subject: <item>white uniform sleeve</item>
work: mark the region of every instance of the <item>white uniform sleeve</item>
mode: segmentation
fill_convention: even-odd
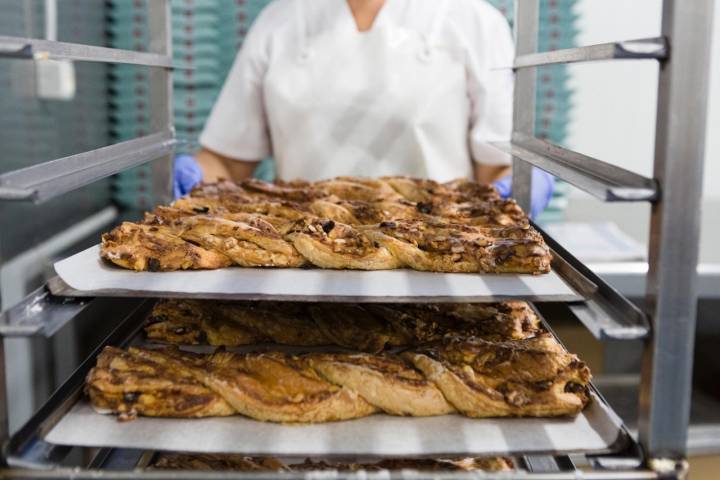
[[[269,43],[272,27],[265,18],[267,12],[263,11],[250,29],[229,73],[224,85],[199,139],[199,143],[206,148],[233,159],[244,160],[260,160],[271,155],[271,145],[263,97],[263,81],[269,61]]]
[[[509,24],[501,13],[485,2],[477,2],[477,22],[480,24],[476,30],[478,37],[474,39],[474,44],[469,46],[469,75],[468,82],[471,105],[471,118],[470,147],[473,160],[478,163],[486,165],[511,165],[511,157],[488,145],[488,142],[509,141],[512,131],[514,74],[511,68],[514,60],[514,46]]]

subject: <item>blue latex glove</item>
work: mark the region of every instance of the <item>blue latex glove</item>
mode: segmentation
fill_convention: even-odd
[[[188,194],[198,183],[202,181],[203,173],[198,163],[191,155],[186,154],[182,154],[175,157],[173,166],[174,192],[174,198],[179,198]]]
[[[531,208],[530,216],[534,219],[546,208],[550,201],[555,187],[555,177],[544,171],[537,168],[533,168],[532,175]],[[502,198],[508,198],[512,193],[512,175],[508,175],[493,183],[493,184]]]

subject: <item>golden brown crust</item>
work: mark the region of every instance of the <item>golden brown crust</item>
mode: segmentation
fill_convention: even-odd
[[[310,353],[298,356],[274,352],[239,354],[221,351],[211,354],[193,354],[173,348],[155,349],[130,348],[127,352],[109,347],[99,356],[97,365],[88,376],[87,389],[94,407],[126,415],[193,417],[238,413],[258,420],[278,422],[323,422],[363,417],[380,410],[390,414],[420,416],[445,414],[455,410],[470,417],[521,416],[557,416],[576,415],[590,400],[588,388],[590,370],[573,355],[569,354],[547,333],[530,339],[495,343],[473,338],[450,337],[430,346],[416,348],[400,354],[380,354]]]
[[[173,372],[163,365],[145,360],[132,353],[111,347],[106,347],[98,357],[96,367],[89,372],[86,383],[86,390],[94,407],[99,410],[113,411],[131,420],[136,415],[186,418],[197,417],[234,415],[234,410],[223,398],[207,388],[197,383],[190,377],[177,372]]]
[[[216,269],[230,266],[232,262],[229,257],[220,252],[199,247],[183,240],[167,227],[136,224],[125,222],[102,237],[100,253],[101,257],[121,267],[138,271],[148,270],[155,271],[194,269]]]
[[[397,356],[361,354],[318,354],[309,357],[310,364],[318,373],[331,382],[345,387],[356,392],[373,405],[392,415],[423,416],[432,416],[448,414],[455,411],[435,385]]]
[[[502,457],[477,457],[455,458],[421,459],[386,459],[375,462],[354,463],[307,459],[301,463],[285,463],[274,457],[245,456],[241,454],[197,454],[175,453],[161,453],[155,460],[150,468],[180,470],[206,470],[255,472],[268,471],[283,471],[302,472],[332,470],[343,471],[415,470],[420,471],[505,471],[514,469],[514,465],[511,459]]]
[[[305,359],[280,353],[238,354],[220,352],[210,355],[196,355],[169,348],[161,350],[130,348],[129,353],[145,360],[162,365],[184,377],[188,377],[220,396],[238,413],[259,420],[286,423],[310,423],[342,420],[366,416],[377,410],[352,391],[326,382],[311,369]]]
[[[369,238],[387,248],[393,256],[405,265],[416,270],[426,271],[467,273],[471,272],[502,273],[516,272],[531,273],[547,273],[550,269],[550,253],[541,236],[533,229],[528,227],[494,228],[485,228],[441,222],[433,223],[414,221],[397,220],[382,222],[376,227],[368,227],[363,230]]]
[[[199,185],[188,197],[177,200],[169,207],[159,207],[147,214],[142,224],[125,224],[103,237],[102,255],[120,266],[137,270],[165,270],[219,268],[231,265],[246,267],[297,267],[309,264],[322,268],[373,270],[404,268],[443,272],[544,273],[550,269],[550,253],[541,236],[530,227],[526,216],[514,201],[501,199],[493,187],[462,180],[444,183],[405,177],[365,178],[339,177],[334,179],[312,183],[300,181],[268,183],[253,179],[237,183],[227,181]],[[450,250],[435,247],[449,238],[453,238]],[[406,233],[418,230],[422,233],[409,239]],[[394,225],[401,225],[406,230],[402,235]]]
[[[305,305],[288,302],[246,302],[241,304],[222,302],[209,305],[209,316],[221,325],[236,325],[253,332],[260,340],[256,342],[249,342],[244,344],[265,342],[297,346],[314,346],[327,345],[332,343],[323,330],[308,317]],[[219,339],[211,345],[228,345]],[[232,345],[241,345],[239,342]]]
[[[555,416],[574,415],[581,411],[590,400],[587,388],[590,378],[590,370],[576,356],[568,353],[547,333],[535,338],[513,342],[493,343],[478,339],[468,339],[456,338],[437,346],[406,353],[405,357],[442,391],[446,399],[463,414],[473,417],[519,416]]]
[[[251,472],[274,471],[291,471],[288,466],[274,457],[263,457],[226,454],[193,454],[171,453],[162,453],[149,468],[170,470],[209,471],[228,471]]]
[[[323,333],[330,343],[340,346],[368,352],[381,352],[387,344],[398,344],[402,343],[390,326],[368,310],[359,305],[343,304],[319,304],[308,307],[309,314],[312,321]]]
[[[402,198],[384,179],[375,179],[359,177],[351,177],[346,176],[317,182],[313,186],[328,194],[343,200],[369,201],[394,200]]]
[[[380,270],[398,268],[401,264],[387,249],[374,242],[353,227],[329,219],[309,218],[297,222],[287,231],[286,238],[290,239],[298,252],[314,265],[323,268],[334,269]]]
[[[226,302],[191,300],[162,300],[156,303],[146,328],[147,339],[159,342],[182,345],[206,344],[221,346],[235,346],[268,343],[303,346],[335,345],[372,353],[379,352],[389,346],[402,347],[442,340],[445,336],[474,336],[495,341],[528,338],[542,330],[535,312],[524,302],[476,304],[313,304],[286,302]]]

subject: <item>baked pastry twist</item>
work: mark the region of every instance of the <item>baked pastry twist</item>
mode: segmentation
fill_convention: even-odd
[[[550,252],[542,237],[529,225],[527,217],[513,200],[501,200],[494,188],[467,181],[458,181],[441,184],[433,181],[398,177],[375,179],[341,177],[319,182],[286,182],[268,183],[257,180],[203,184],[186,197],[147,214],[141,223],[125,223],[102,237],[101,256],[124,268],[139,270],[215,269],[235,265],[245,267],[295,267],[310,265],[321,268],[371,270],[406,268],[437,272],[546,273],[550,268]]]
[[[511,459],[503,457],[478,457],[423,459],[386,459],[375,462],[345,462],[308,459],[303,462],[297,463],[284,462],[274,457],[247,456],[239,454],[198,454],[176,453],[161,453],[155,459],[150,468],[156,469],[255,472],[283,471],[288,472],[301,472],[334,470],[339,471],[353,471],[409,470],[426,471],[499,471],[513,470],[514,465]]]
[[[193,354],[171,347],[152,349],[132,347],[126,351],[106,346],[87,378],[87,390],[94,408],[119,414],[125,419],[138,415],[184,417],[243,415],[262,421],[311,423],[357,418],[380,412],[395,415],[425,416],[445,414],[456,411],[469,417],[546,416],[576,415],[589,401],[590,370],[574,355],[567,353],[549,333],[528,339],[496,343],[474,338],[445,338],[435,346],[412,349],[400,354],[387,353],[379,354],[312,353],[293,355],[278,352]]]
[[[521,339],[533,336],[541,331],[539,319],[526,302],[474,304],[316,304],[285,302],[225,302],[194,300],[160,300],[154,307],[145,330],[149,341],[181,345],[205,344],[228,347],[269,343],[298,346],[333,345],[373,353],[379,352],[389,347],[407,347],[440,340],[447,336],[472,336],[495,341]]]

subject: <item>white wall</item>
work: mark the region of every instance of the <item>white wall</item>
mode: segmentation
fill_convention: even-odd
[[[568,143],[569,147],[647,175],[652,171],[657,83],[657,65],[652,61],[617,61],[572,66],[573,87],[576,91],[575,108]],[[618,40],[658,36],[660,31],[661,0],[581,0],[578,7],[581,34],[578,42],[582,45]],[[706,198],[720,199],[720,33],[720,2],[716,2],[712,64],[712,73],[704,191]]]

